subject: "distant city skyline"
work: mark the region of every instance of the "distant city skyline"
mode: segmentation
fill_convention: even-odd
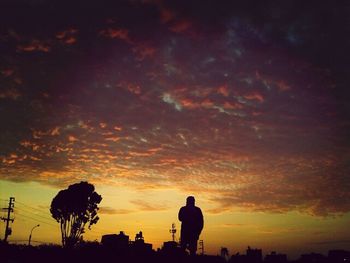
[[[348,44],[350,7],[340,2],[326,1],[238,1],[177,1],[155,0],[91,1],[81,4],[64,1],[4,1],[0,5],[0,119],[0,206],[6,207],[6,200],[12,196],[16,198],[12,240],[25,240],[33,226],[40,223],[32,239],[58,243],[60,239],[58,224],[50,218],[49,209],[52,198],[62,189],[73,183],[84,181],[94,184],[102,198],[99,223],[84,235],[87,240],[99,240],[103,234],[125,231],[131,235],[143,231],[146,239],[157,247],[170,238],[169,230],[173,222],[180,227],[177,215],[187,196],[194,195],[204,214],[204,228],[200,239],[205,240],[207,251],[214,255],[223,246],[232,251],[243,251],[248,245],[268,251],[275,249],[283,253],[297,255],[310,251],[323,252],[336,248],[350,249],[350,234],[349,121],[349,99]],[[3,237],[4,222],[0,222],[0,237]]]

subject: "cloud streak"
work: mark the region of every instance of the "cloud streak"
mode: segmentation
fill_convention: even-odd
[[[206,212],[216,214],[239,210],[278,213],[297,211],[318,216],[339,215],[350,211],[349,181],[349,151],[347,136],[348,124],[344,107],[345,101],[334,94],[342,94],[342,81],[338,81],[331,67],[317,65],[305,52],[291,51],[288,43],[281,43],[274,38],[285,30],[276,25],[261,27],[237,14],[233,15],[236,9],[222,8],[222,17],[213,16],[204,6],[198,13],[182,12],[181,5],[150,1],[146,3],[130,3],[107,14],[95,13],[96,17],[79,17],[77,23],[73,25],[53,17],[47,28],[37,29],[35,22],[27,17],[28,29],[3,16],[7,31],[0,38],[7,51],[0,67],[0,86],[1,120],[0,179],[16,181],[35,181],[62,187],[83,179],[97,184],[114,185],[143,189],[171,188],[201,194],[214,206]],[[142,200],[135,200],[131,203],[142,211],[165,211],[167,206],[155,207]],[[112,214],[119,211],[103,207],[102,212]],[[140,20],[125,16],[132,10]]]

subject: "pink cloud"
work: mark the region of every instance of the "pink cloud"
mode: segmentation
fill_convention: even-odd
[[[169,9],[165,8],[161,8],[160,13],[160,20],[162,24],[167,23],[171,21],[175,18],[175,13]]]
[[[7,77],[11,76],[14,72],[14,70],[12,69],[3,69],[5,70],[1,70],[2,76],[3,74],[6,78]]]
[[[106,28],[108,29],[104,29],[99,32],[100,34],[101,35],[107,38],[116,39],[114,38],[118,39],[123,40],[128,43],[132,43],[132,42],[129,36],[129,32],[127,29],[119,28]]]
[[[243,96],[245,99],[252,100],[256,100],[261,103],[264,102],[264,98],[262,94],[261,95],[258,91],[254,91],[254,92],[249,93]]]
[[[58,40],[60,40],[63,44],[70,45],[71,45],[77,42],[77,38],[76,35],[78,31],[78,30],[74,28],[71,28],[66,30],[58,32],[55,36]]]
[[[187,31],[192,25],[192,23],[188,20],[183,19],[175,22],[169,27],[170,30],[177,33],[181,33]]]
[[[149,58],[150,58],[154,57],[156,50],[155,48],[145,44],[137,44],[139,45],[134,45],[136,46],[132,48],[132,51],[137,55],[137,59],[141,61],[148,57]]]
[[[5,98],[9,99],[16,100],[23,95],[18,91],[18,90],[14,88],[11,88],[6,90],[0,91],[0,99],[7,99]]]
[[[228,97],[230,93],[228,87],[227,84],[223,85],[219,87],[218,86],[217,93],[222,95],[226,97]]]
[[[51,48],[47,42],[34,39],[30,43],[26,44],[22,44],[17,46],[17,51],[22,52],[32,52],[36,51],[45,52],[45,53],[50,52]]]

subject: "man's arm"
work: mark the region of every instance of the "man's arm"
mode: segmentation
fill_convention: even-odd
[[[202,230],[204,225],[204,221],[202,212],[200,208],[198,208],[199,213],[198,211],[199,217],[199,229],[201,233]]]
[[[179,221],[181,221],[182,223],[183,219],[183,207],[179,210],[178,217]]]

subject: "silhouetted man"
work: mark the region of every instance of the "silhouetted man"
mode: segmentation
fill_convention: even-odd
[[[195,198],[192,196],[188,196],[186,202],[186,206],[184,206],[179,210],[178,219],[182,222],[181,227],[181,247],[184,249],[189,249],[191,255],[195,255],[197,248],[197,242],[199,238],[201,232],[203,228],[203,217],[202,212],[200,208],[195,206]]]

